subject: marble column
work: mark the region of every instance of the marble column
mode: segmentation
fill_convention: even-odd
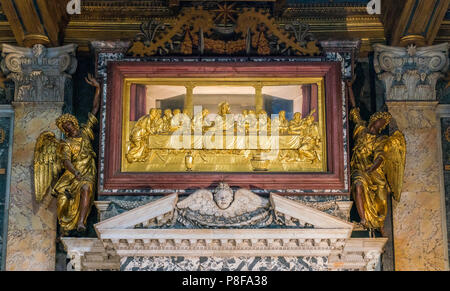
[[[406,167],[402,193],[400,202],[393,201],[393,214],[395,265],[396,270],[444,270],[448,268],[445,246],[442,197],[444,190],[441,186],[439,174],[441,167],[437,141],[439,135],[438,128],[436,90],[436,83],[448,69],[449,64],[448,55],[448,43],[436,46],[417,48],[413,45],[405,48],[374,45],[375,55],[374,65],[379,78],[383,81],[386,89],[386,101],[389,111],[393,116],[395,120],[391,127],[397,126],[405,135],[407,146]]]
[[[55,270],[56,240],[56,206],[55,199],[49,198],[38,204],[34,198],[33,166],[34,150],[35,142],[40,133],[46,130],[52,131],[60,135],[55,124],[56,118],[61,115],[64,103],[65,85],[77,68],[77,61],[75,57],[76,45],[71,45],[55,48],[47,48],[42,45],[36,45],[32,48],[17,47],[3,44],[2,49],[2,57],[1,68],[7,77],[13,80],[15,84],[15,93],[13,105],[15,112],[9,215],[6,261],[6,270]]]

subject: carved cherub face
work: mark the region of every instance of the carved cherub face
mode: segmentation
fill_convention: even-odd
[[[214,192],[213,197],[215,202],[220,209],[224,210],[228,208],[232,203],[234,199],[234,196],[233,191],[229,188],[223,188],[219,186],[220,189]]]
[[[294,114],[294,120],[298,122],[299,121],[302,119],[302,114],[298,112]]]

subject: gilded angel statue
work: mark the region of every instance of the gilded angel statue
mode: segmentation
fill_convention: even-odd
[[[41,133],[36,142],[34,156],[34,169],[35,191],[36,200],[40,202],[46,195],[51,195],[57,198],[57,216],[63,235],[67,235],[69,231],[76,229],[81,232],[86,230],[86,221],[91,209],[94,199],[97,172],[95,159],[96,155],[91,143],[94,138],[93,129],[97,122],[96,115],[99,109],[100,85],[90,73],[86,79],[87,83],[96,88],[95,96],[93,102],[93,108],[89,114],[87,123],[80,126],[76,117],[70,114],[64,114],[56,120],[57,127],[64,133],[65,139],[59,141],[53,132],[48,131]]]
[[[354,95],[352,89],[352,81],[347,81],[347,88],[351,104],[353,108],[350,112],[349,118],[355,123],[355,128],[353,134],[355,143],[351,161],[351,177],[352,185],[351,189],[359,215],[361,219],[361,224],[370,229],[379,229],[384,237],[384,223],[386,218],[388,198],[391,193],[396,201],[400,201],[406,156],[406,143],[404,135],[398,129],[390,136],[380,134],[389,124],[392,118],[391,114],[387,112],[378,112],[371,116],[368,125],[360,116],[359,110],[356,106]]]

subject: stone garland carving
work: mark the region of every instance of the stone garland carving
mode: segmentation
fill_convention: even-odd
[[[449,47],[448,43],[444,43],[436,46],[422,47],[418,48],[412,45],[407,48],[395,47],[391,47],[379,44],[374,45],[375,54],[374,63],[375,70],[380,80],[384,82],[386,89],[386,97],[387,101],[436,101],[436,84],[439,78],[443,77],[449,67],[448,51]]]
[[[40,44],[35,45],[31,48],[25,48],[4,44],[2,46],[2,55],[1,68],[9,80],[13,80],[16,88],[15,92],[14,101],[19,102],[64,102],[64,90],[66,80],[71,78],[71,74],[75,73],[77,66],[77,60],[75,56],[77,46],[73,44],[55,48],[47,48]]]

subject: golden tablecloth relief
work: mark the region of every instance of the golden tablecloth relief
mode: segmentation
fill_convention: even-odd
[[[205,172],[249,172],[260,171],[283,172],[321,172],[326,171],[325,143],[319,127],[319,123],[314,120],[314,109],[308,116],[302,117],[301,113],[295,113],[294,118],[288,122],[285,111],[279,112],[278,117],[270,118],[266,111],[245,110],[240,114],[231,114],[228,103],[224,102],[219,105],[218,113],[212,120],[208,120],[209,111],[205,109],[199,111],[192,117],[178,109],[162,111],[153,107],[148,114],[142,117],[136,122],[130,122],[129,142],[125,144],[125,156],[123,170],[127,172],[182,172],[186,171]]]

